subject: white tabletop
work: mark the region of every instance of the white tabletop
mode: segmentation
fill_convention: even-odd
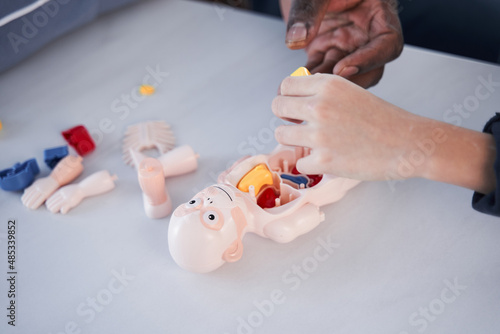
[[[277,122],[269,108],[281,80],[306,61],[303,51],[290,52],[284,45],[285,26],[279,20],[212,4],[160,0],[143,2],[103,18],[53,43],[21,65],[0,76],[0,118],[4,127],[0,134],[0,170],[35,156],[41,168],[41,177],[51,172],[43,163],[43,149],[66,144],[59,133],[81,123],[89,129],[98,143],[96,151],[84,158],[85,171],[76,181],[105,168],[119,177],[115,190],[99,197],[88,198],[66,215],[52,214],[44,206],[33,212],[22,206],[19,193],[0,192],[0,277],[1,333],[392,333],[498,333],[500,298],[499,219],[475,212],[470,206],[472,192],[449,185],[416,179],[395,183],[363,182],[338,203],[323,207],[327,220],[309,233],[288,244],[280,244],[248,233],[244,239],[245,251],[241,260],[208,274],[193,274],[180,269],[169,255],[167,241],[168,219],[152,220],[145,217],[136,173],[121,160],[121,140],[126,126],[149,120],[164,120],[171,124],[179,145],[189,144],[201,155],[199,170],[190,174],[165,180],[175,207],[187,200],[197,191],[215,182],[215,177],[233,161],[246,154],[268,153],[276,144],[271,132]],[[401,57],[388,65],[382,81],[372,92],[412,112],[479,130],[500,106],[500,86],[482,84],[482,80],[500,82],[500,67],[406,47]],[[17,221],[16,328],[8,325],[7,225],[10,218]],[[122,97],[136,89],[146,75],[159,70],[157,93],[127,107]],[[455,104],[465,104],[462,114],[452,110]]]

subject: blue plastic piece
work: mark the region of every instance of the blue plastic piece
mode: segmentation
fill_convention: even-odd
[[[285,174],[281,174],[281,178],[284,179],[288,180],[300,186],[302,184],[303,184],[305,188],[308,184],[309,183],[309,179],[305,176],[301,176]]]
[[[49,149],[44,150],[44,160],[47,166],[51,169],[53,169],[61,159],[68,155],[68,146],[64,145],[66,146],[57,147]]]
[[[40,171],[36,159],[33,158],[28,160],[23,163],[17,163],[11,168],[0,171],[0,188],[7,191],[15,191],[22,190],[29,186],[33,183],[35,177]]]

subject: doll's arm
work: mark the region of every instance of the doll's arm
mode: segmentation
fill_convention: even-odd
[[[36,180],[30,187],[26,188],[21,199],[23,204],[30,209],[36,209],[51,195],[60,187],[67,184],[76,178],[83,171],[82,158],[79,156],[67,156],[59,162],[49,176]]]
[[[101,194],[111,190],[114,188],[114,180],[116,180],[116,175],[111,176],[108,171],[104,170],[95,173],[89,176],[77,184],[69,185],[63,187],[56,192],[47,200],[46,205],[49,210],[54,213],[58,211],[64,214],[79,204],[83,198]]]

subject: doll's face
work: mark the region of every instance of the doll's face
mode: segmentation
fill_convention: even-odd
[[[216,185],[207,188],[197,194],[186,203],[179,206],[174,212],[171,218],[169,228],[169,248],[172,256],[178,265],[188,270],[198,272],[208,272],[214,270],[227,261],[226,253],[234,249],[233,245],[241,236],[241,229],[237,226],[240,221],[235,222],[234,216],[239,220],[241,209],[236,206],[234,190],[225,185]]]
[[[207,188],[197,194],[189,201],[183,205],[179,206],[173,213],[174,217],[182,218],[183,217],[191,217],[186,219],[194,219],[195,216],[199,217],[199,221],[205,228],[217,231],[221,229],[224,225],[225,212],[235,206],[234,199],[235,196],[233,192],[230,188],[219,185],[215,185]]]

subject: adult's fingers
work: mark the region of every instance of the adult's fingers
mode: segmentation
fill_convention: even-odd
[[[370,42],[366,45],[361,47],[338,62],[333,69],[333,73],[345,77],[360,73],[365,73],[377,68],[383,67],[388,62],[398,57],[402,50],[403,45],[399,43],[397,36],[391,35],[384,35],[378,37]]]
[[[286,38],[285,42],[290,49],[301,49],[308,45],[311,40],[315,37],[328,7],[329,0],[293,0],[288,17]]]
[[[313,74],[316,72],[313,72],[316,67],[323,63],[325,52],[321,52],[311,53],[308,52],[308,57],[307,64],[304,66]]]
[[[330,48],[324,55],[322,62],[311,68],[311,73],[327,73],[332,74],[333,72],[334,67],[339,61],[345,57],[345,53],[341,50],[334,48]]]
[[[366,44],[360,47],[337,63],[334,68],[333,73],[344,77],[358,73],[364,73],[383,66],[390,61],[398,57],[402,51],[403,47],[403,39],[398,18],[387,18],[391,14],[380,12],[373,20],[373,27],[370,27],[372,36],[370,41]],[[356,69],[356,73],[353,69]]]
[[[337,49],[342,51],[347,54],[354,52],[359,46],[367,44],[369,41],[369,35],[360,28],[348,21],[347,24],[337,26],[327,30],[318,34],[312,42],[308,45],[307,50],[308,55],[326,51],[330,49]],[[322,25],[326,25],[327,23],[337,21],[333,19],[328,21],[324,21]]]
[[[373,69],[371,71],[347,77],[350,81],[364,88],[368,88],[373,86],[377,84],[379,82],[383,75],[384,70],[384,66],[381,66],[383,67]]]

